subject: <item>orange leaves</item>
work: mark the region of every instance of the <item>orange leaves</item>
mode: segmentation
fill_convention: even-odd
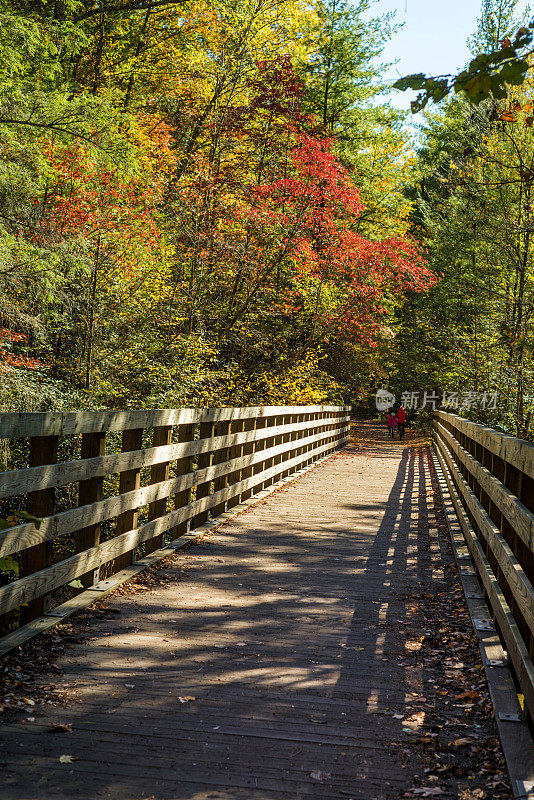
[[[13,331],[6,328],[0,328],[0,339],[4,339],[13,342],[18,342],[23,341],[27,339],[27,335],[22,333]]]
[[[479,693],[474,690],[469,690],[459,695],[455,696],[455,700],[462,701],[462,700],[473,701],[479,699]]]
[[[0,346],[0,370],[5,371],[13,368],[35,370],[44,368],[50,366],[37,359],[20,354],[14,353],[12,351]],[[22,333],[13,331],[6,328],[0,328],[0,339],[10,343],[19,343],[27,340],[27,335]]]

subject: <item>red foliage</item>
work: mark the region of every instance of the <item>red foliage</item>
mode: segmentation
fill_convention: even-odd
[[[387,311],[384,301],[389,294],[407,290],[426,291],[436,279],[426,266],[418,246],[406,238],[390,238],[374,243],[356,233],[357,221],[363,210],[360,194],[348,174],[332,151],[332,141],[300,133],[290,155],[292,167],[291,175],[267,184],[252,187],[253,205],[248,213],[258,229],[284,231],[279,246],[287,256],[292,256],[296,269],[336,289],[335,311],[321,320],[326,329],[348,332],[373,345],[381,323],[381,318]]]
[[[37,359],[28,357],[18,354],[13,353],[0,346],[0,371],[6,371],[13,368],[20,368],[34,370],[45,368],[47,365]],[[22,342],[27,340],[27,335],[19,332],[16,332],[6,328],[0,328],[0,339],[12,343]]]

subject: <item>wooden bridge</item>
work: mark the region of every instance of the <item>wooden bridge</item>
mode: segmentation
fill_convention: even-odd
[[[1,797],[10,800],[81,798],[85,800],[293,800],[305,798],[380,800],[439,796],[454,798],[534,798],[534,760],[531,731],[534,708],[534,488],[534,446],[448,414],[435,413],[434,450],[415,436],[393,443],[375,423],[355,423],[349,442],[349,408],[308,406],[68,414],[0,414],[0,437],[4,442],[4,471],[0,473],[1,516],[0,551],[4,571],[14,558],[21,567],[0,585],[4,690],[0,731]]]

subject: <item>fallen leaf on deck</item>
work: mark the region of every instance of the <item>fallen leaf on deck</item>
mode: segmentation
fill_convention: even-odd
[[[60,764],[61,763],[71,763],[79,759],[71,755],[61,755],[59,759]]]
[[[187,702],[196,700],[197,699],[193,696],[179,696],[178,699],[180,703],[185,703]]]
[[[310,776],[315,780],[322,781],[327,779],[331,777],[331,773],[319,771],[311,771]]]
[[[72,723],[60,723],[50,722],[50,732],[72,732]]]
[[[411,716],[404,718],[404,724],[409,726],[411,725],[415,726],[419,726],[423,724],[426,714],[422,711],[412,714]]]
[[[475,700],[479,698],[479,694],[477,691],[471,690],[455,696],[455,700]]]

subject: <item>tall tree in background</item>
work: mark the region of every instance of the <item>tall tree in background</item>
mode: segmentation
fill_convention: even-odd
[[[427,296],[414,297],[399,313],[400,331],[389,366],[398,386],[411,374],[416,377],[416,385],[479,392],[491,387],[500,393],[500,409],[487,419],[520,436],[532,437],[532,397],[534,390],[532,295],[533,266],[531,234],[532,216],[532,171],[534,166],[533,111],[533,86],[531,78],[520,87],[509,88],[509,100],[489,100],[476,107],[459,98],[449,101],[441,113],[429,114],[419,155],[423,175],[413,216],[413,228],[428,248],[429,263],[441,279]],[[516,2],[484,2],[476,36],[470,41],[475,49],[494,46],[496,38],[513,29]]]
[[[398,114],[379,102],[381,66],[376,62],[392,28],[390,18],[370,20],[367,0],[353,8],[341,0],[313,6],[304,0],[197,0],[101,5],[73,0],[65,3],[16,5],[5,2],[0,13],[0,47],[7,63],[0,98],[0,247],[6,266],[0,273],[1,325],[5,331],[5,406],[57,405],[58,392],[68,390],[68,405],[178,405],[182,403],[291,402],[338,399],[350,391],[338,380],[357,366],[363,372],[405,291],[423,292],[433,282],[417,248],[407,236],[410,205],[402,191],[416,169]],[[50,364],[37,370],[14,369],[14,363]]]

